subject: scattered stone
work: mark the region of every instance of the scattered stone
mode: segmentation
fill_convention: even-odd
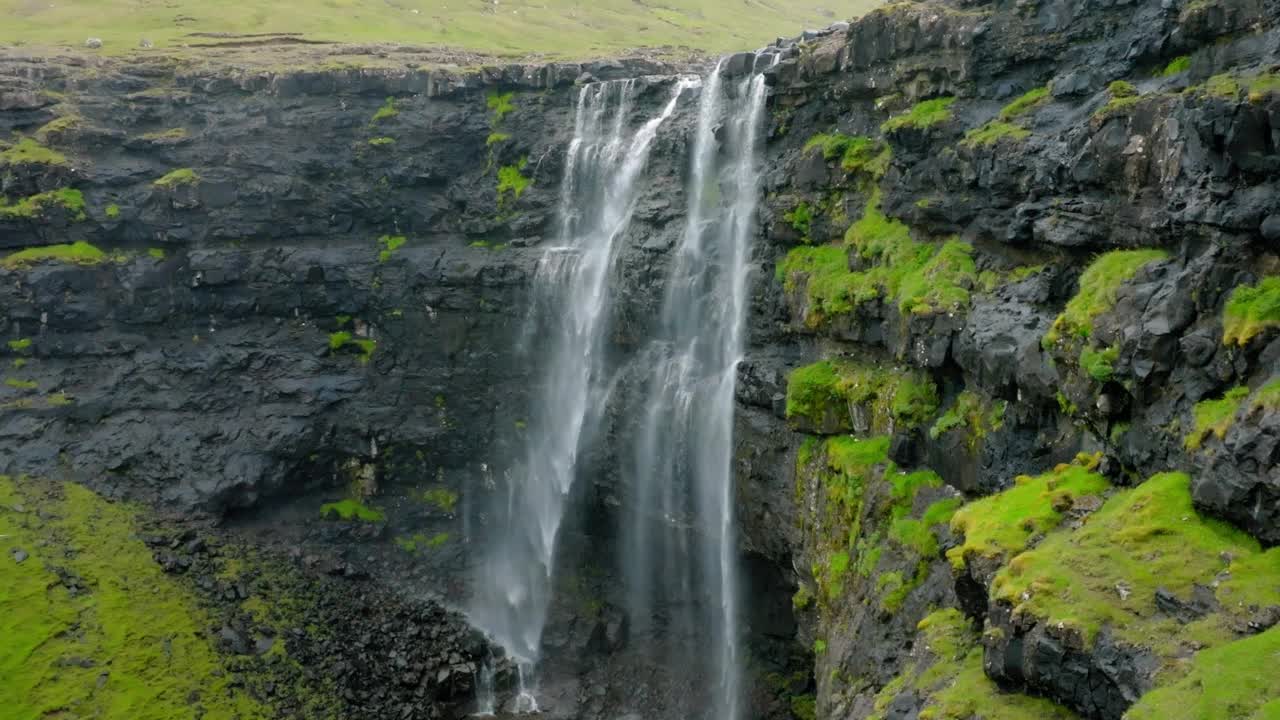
[[[91,49],[100,49],[103,45],[103,41],[99,38],[91,37],[85,40],[84,47]]]
[[[19,564],[23,563],[29,556],[27,552],[21,548],[17,548],[12,551],[12,556],[15,562]]]

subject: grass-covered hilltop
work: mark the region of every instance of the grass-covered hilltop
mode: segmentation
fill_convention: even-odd
[[[879,0],[667,0],[658,4],[628,0],[397,0],[288,0],[284,2],[201,2],[190,0],[160,2],[69,0],[57,3],[0,0],[0,48],[8,44],[29,47],[81,47],[89,37],[102,40],[101,53],[116,55],[136,51],[145,40],[157,51],[217,49],[232,50],[307,43],[366,43],[432,46],[492,55],[539,55],[557,59],[605,56],[640,48],[684,48],[707,52],[727,52],[758,47],[780,36],[793,36],[806,27],[820,27],[855,16],[882,4]]]

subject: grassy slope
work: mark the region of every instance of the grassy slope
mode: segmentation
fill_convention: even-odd
[[[277,2],[208,2],[201,0],[62,0],[52,3],[29,0],[0,0],[0,44],[81,45],[88,36],[104,39],[102,52],[119,53],[133,50],[144,36],[163,49],[215,39],[186,37],[191,32],[248,33],[301,33],[308,39],[347,42],[393,42],[443,46],[500,54],[542,53],[560,57],[583,57],[633,48],[681,45],[707,51],[722,52],[760,47],[777,36],[795,35],[805,27],[821,26],[865,12],[881,4],[881,0],[595,0],[586,4],[575,0],[487,0],[281,0]]]

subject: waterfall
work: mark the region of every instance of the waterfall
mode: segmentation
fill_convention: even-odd
[[[706,716],[715,720],[736,720],[740,715],[742,663],[739,647],[739,594],[733,507],[732,449],[736,368],[743,350],[750,254],[759,189],[756,149],[766,94],[764,76],[749,72],[739,80],[724,77],[725,63],[722,59],[702,89],[689,178],[687,222],[667,280],[663,310],[654,340],[656,347],[642,422],[636,445],[632,503],[624,547],[623,567],[632,586],[630,616],[637,632],[646,632],[656,602],[666,602],[666,631],[694,636],[710,631],[711,647],[705,659],[712,695]]]
[[[516,711],[536,711],[533,676],[550,598],[556,541],[576,471],[585,428],[593,427],[607,381],[602,342],[610,299],[609,275],[616,255],[616,241],[629,225],[638,193],[638,183],[659,127],[671,116],[681,95],[697,81],[681,78],[661,112],[633,131],[628,127],[638,81],[632,80],[592,83],[582,86],[577,100],[574,135],[567,151],[560,201],[561,229],[557,243],[546,249],[538,265],[527,337],[539,337],[547,347],[536,361],[543,376],[531,399],[523,462],[514,467],[489,516],[495,534],[477,580],[471,610],[471,618],[516,659],[521,685]]]

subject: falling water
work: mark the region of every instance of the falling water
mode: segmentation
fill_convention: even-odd
[[[488,551],[472,604],[472,619],[515,657],[521,685],[517,711],[537,711],[532,666],[536,662],[550,598],[555,544],[576,470],[585,427],[592,427],[606,381],[602,343],[610,297],[608,280],[619,236],[626,230],[633,212],[640,178],[659,127],[674,112],[680,95],[697,81],[682,78],[660,113],[632,132],[628,125],[637,88],[637,80],[590,83],[581,88],[577,104],[574,135],[567,152],[560,202],[561,231],[558,243],[546,250],[539,264],[535,285],[534,335],[547,343],[545,354],[538,358],[544,377],[531,402],[523,465],[513,471],[490,521],[498,534]]]
[[[633,502],[623,564],[633,587],[631,617],[642,633],[657,601],[686,611],[668,619],[667,631],[693,633],[710,628],[713,649],[706,659],[714,681],[712,706],[706,716],[715,720],[737,720],[740,714],[741,660],[737,643],[739,594],[733,521],[732,438],[736,368],[742,353],[747,300],[750,245],[759,190],[756,150],[766,91],[763,75],[748,73],[741,81],[723,77],[723,60],[702,88],[689,182],[687,223],[671,267],[660,324],[656,336],[659,358],[653,364],[644,416],[636,447]]]

